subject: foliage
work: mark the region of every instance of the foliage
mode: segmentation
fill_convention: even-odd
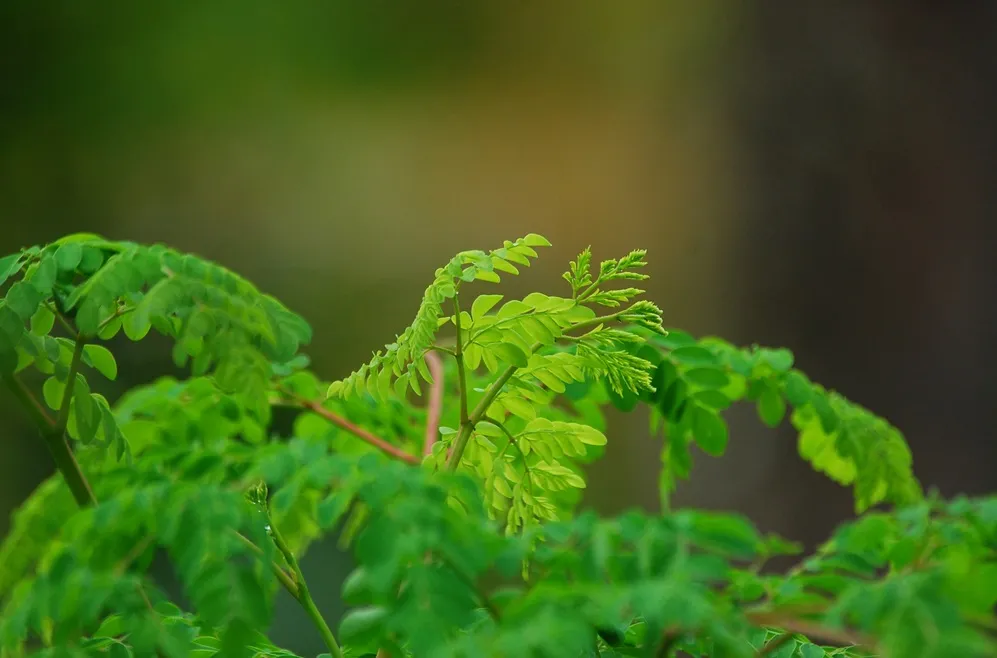
[[[300,603],[335,656],[675,656],[985,656],[997,652],[997,497],[946,499],[924,495],[911,470],[911,455],[900,432],[884,420],[806,378],[787,349],[745,348],[662,328],[661,311],[627,283],[645,279],[643,250],[593,266],[590,250],[583,251],[564,275],[570,295],[531,294],[520,300],[487,293],[468,298],[467,285],[519,273],[548,241],[533,234],[492,251],[464,251],[436,272],[411,325],[353,374],[332,383],[318,378],[299,349],[312,338],[308,323],[234,273],[193,255],[87,235],[76,235],[0,259],[0,370],[10,390],[36,422],[59,470],[20,507],[0,551],[0,656],[293,656],[266,640],[274,593],[282,586]],[[724,411],[737,401],[753,402],[763,423],[775,427],[788,416],[799,433],[799,454],[817,470],[853,489],[858,516],[786,573],[764,569],[770,558],[801,553],[799,545],[761,533],[739,515],[669,509],[670,492],[691,473],[693,445],[706,455],[722,456],[729,440]],[[632,511],[609,520],[578,509],[587,464],[600,456],[607,441],[606,405],[626,411],[648,405],[655,434],[663,434],[660,513]],[[335,530],[354,549],[357,567],[344,584],[342,597],[352,608],[333,632],[315,605],[297,560],[317,537]],[[108,344],[119,332],[137,342],[153,330],[172,340],[175,363],[190,369],[189,379],[163,378],[128,392],[113,404],[96,390],[119,370]],[[154,555],[165,552],[184,587],[186,611],[169,602],[147,572]],[[289,437],[273,434],[270,416],[275,405],[300,408]]]

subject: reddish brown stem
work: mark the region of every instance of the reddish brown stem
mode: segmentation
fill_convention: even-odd
[[[874,645],[872,639],[862,634],[848,630],[823,626],[817,622],[785,616],[775,612],[768,613],[762,612],[749,612],[746,616],[754,625],[769,627],[780,628],[791,633],[798,633],[806,636],[814,640],[823,640],[841,646],[857,646],[871,649]]]
[[[367,430],[353,423],[347,419],[324,407],[319,402],[303,398],[281,388],[282,394],[299,406],[307,409],[326,419],[330,422],[372,445],[389,455],[404,462],[415,465],[420,464],[420,459],[376,436]]]
[[[429,455],[435,442],[438,438],[441,413],[444,382],[444,373],[442,361],[435,352],[430,351],[425,354],[425,359],[429,368],[433,381],[429,394],[424,447],[424,455]]]

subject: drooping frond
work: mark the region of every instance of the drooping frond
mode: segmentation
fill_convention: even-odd
[[[792,352],[761,348],[739,349],[719,339],[708,338],[697,341],[684,332],[670,331],[667,337],[648,338],[661,352],[657,358],[652,350],[639,352],[646,358],[657,359],[653,381],[656,391],[648,400],[667,425],[664,454],[663,497],[674,485],[675,479],[687,477],[692,463],[688,445],[694,441],[707,454],[722,455],[727,447],[727,425],[721,413],[737,400],[753,401],[761,420],[772,428],[780,424],[791,407],[793,424],[799,432],[799,455],[837,482],[854,487],[856,510],[862,511],[881,502],[904,504],[919,500],[922,491],[912,472],[910,451],[900,432],[883,419],[812,382],[801,371],[794,369]]]

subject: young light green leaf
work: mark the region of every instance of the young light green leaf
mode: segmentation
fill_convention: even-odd
[[[474,320],[477,320],[483,316],[497,304],[503,297],[503,295],[495,294],[479,295],[472,304],[471,311],[471,315]]]
[[[511,343],[496,343],[488,346],[488,349],[494,353],[502,360],[511,365],[521,368],[528,367],[529,359],[526,353],[519,347]]]

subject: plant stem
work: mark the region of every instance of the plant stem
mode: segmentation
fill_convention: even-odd
[[[14,375],[3,376],[9,387],[35,421],[57,467],[79,507],[83,508],[96,505],[98,501],[91,487],[74,456],[65,438],[65,428],[67,423],[73,388],[68,381],[63,399],[58,421],[54,422],[47,416],[40,404]],[[78,340],[76,345],[68,379],[74,382],[82,355],[83,341]],[[154,612],[154,608],[143,587],[138,585],[139,593],[149,610]]]
[[[272,521],[270,520],[270,531],[276,545],[293,571],[297,584],[297,599],[321,634],[333,658],[343,658],[343,653],[331,630],[314,603],[297,560]]]
[[[513,375],[518,368],[510,365],[486,391],[483,397],[475,408],[470,414],[465,422],[462,422],[447,463],[447,468],[452,471],[458,467],[462,455],[475,425],[479,422],[503,387]],[[594,318],[576,323],[570,329],[575,329],[602,324],[614,321],[624,314],[625,310],[608,315]],[[531,347],[530,354],[534,353],[544,345],[538,342]],[[457,354],[460,354],[460,343],[458,338]],[[462,362],[459,358],[458,363],[462,366]],[[458,371],[463,372],[462,367]]]
[[[620,318],[627,310],[623,310],[618,312],[603,316],[601,316],[578,322],[570,327],[569,330],[573,330],[592,326],[596,326],[600,324],[606,324],[614,321]]]
[[[441,360],[435,353],[428,351],[424,356],[433,378],[433,383],[430,390],[423,453],[428,456],[432,451],[432,447],[438,438],[440,420],[442,408],[442,399],[444,384],[444,372]]]
[[[459,389],[460,421],[462,426],[468,423],[468,412],[467,391],[465,366],[463,358],[463,343],[461,323],[461,313],[459,303],[459,296],[455,293],[453,301],[455,316],[456,340],[456,346],[454,352],[455,359],[457,364]]]
[[[410,454],[365,430],[332,411],[323,407],[321,403],[303,398],[283,388],[278,388],[281,394],[288,400],[301,407],[306,408],[324,418],[335,425],[347,431],[393,457],[414,465],[420,464],[419,458]]]
[[[452,471],[458,467],[461,458],[474,427],[482,418],[495,398],[517,369],[517,366],[509,366],[487,390],[467,421],[461,425],[450,456],[447,463],[447,468]]]
[[[7,385],[33,419],[57,467],[79,506],[83,507],[96,504],[96,498],[80,467],[66,441],[63,432],[59,430],[56,422],[49,418],[37,400],[14,375],[4,375]],[[67,391],[73,390],[67,385]]]
[[[785,644],[793,639],[793,633],[785,633],[776,637],[766,644],[757,652],[756,656],[759,658],[770,655]]]
[[[45,305],[53,314],[67,332],[74,340],[78,340],[78,334],[74,327],[70,324],[64,315],[50,302],[46,302]]]
[[[856,646],[866,648],[874,648],[874,642],[869,638],[861,634],[845,629],[831,628],[814,621],[786,616],[777,612],[755,612],[747,611],[746,616],[753,625],[781,629],[791,633],[798,633],[815,640],[824,640],[839,646]]]
[[[68,423],[71,407],[72,397],[74,392],[76,379],[80,366],[85,345],[85,341],[77,338],[68,373],[61,403],[56,427],[54,431],[61,435],[64,433]]]
[[[282,567],[271,561],[270,566],[281,584],[295,599],[300,601],[300,592],[298,586]],[[262,549],[255,544],[248,538],[238,532],[233,530],[239,540],[243,542],[246,546],[260,557],[264,557],[264,553]]]

